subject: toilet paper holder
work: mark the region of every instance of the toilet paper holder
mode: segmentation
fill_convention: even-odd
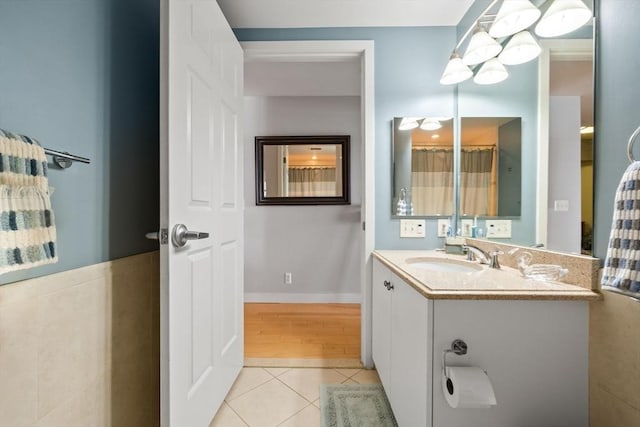
[[[451,343],[451,348],[443,350],[442,354],[443,376],[448,379],[448,374],[447,368],[446,357],[448,353],[453,353],[457,355],[466,355],[468,348],[467,344],[461,339],[456,339]]]

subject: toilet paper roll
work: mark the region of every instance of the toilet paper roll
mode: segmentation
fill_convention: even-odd
[[[486,373],[480,367],[447,367],[446,374],[442,380],[442,386],[446,401],[453,408],[487,408],[497,404],[493,388],[491,383]]]

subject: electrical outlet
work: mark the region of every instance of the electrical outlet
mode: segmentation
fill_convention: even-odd
[[[486,238],[511,238],[511,220],[485,220],[486,234]]]
[[[284,283],[287,285],[291,285],[292,283],[292,273],[290,272],[285,272],[284,277]]]
[[[426,234],[425,235],[425,230],[426,224],[424,219],[414,219],[410,220],[404,219],[400,221],[400,238],[424,238]]]
[[[472,235],[472,229],[474,221],[471,219],[462,219],[461,222],[461,235],[464,237],[471,237]]]
[[[448,228],[449,230],[450,224],[450,220],[448,219],[438,219],[437,222],[437,237],[446,237],[447,233]]]

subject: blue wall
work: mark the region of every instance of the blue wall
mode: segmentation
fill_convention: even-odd
[[[158,193],[159,71],[159,2],[154,0],[63,0],[53,1],[24,0],[0,2],[0,128],[38,138],[43,146],[92,158],[92,165],[76,164],[68,170],[50,169],[50,185],[56,188],[51,198],[57,222],[59,263],[1,276],[0,284],[53,273],[155,249],[157,245],[144,239],[144,233],[158,228],[159,198]]]
[[[455,27],[410,27],[406,28],[333,28],[299,29],[235,29],[236,35],[240,41],[313,40],[374,40],[375,80],[375,119],[376,233],[376,248],[416,249],[432,248],[440,244],[436,236],[436,222],[432,220],[427,221],[427,239],[399,239],[399,220],[391,219],[391,122],[394,117],[409,116],[453,116],[455,103],[454,87],[440,85],[439,80],[456,40]]]
[[[442,244],[436,236],[436,220],[427,220],[427,237],[423,239],[399,239],[399,220],[391,219],[391,121],[394,117],[435,115],[452,116],[457,101],[460,116],[487,116],[522,117],[523,143],[523,174],[522,219],[514,219],[512,240],[524,244],[533,244],[535,237],[535,208],[536,162],[528,160],[536,158],[537,122],[537,61],[512,68],[512,76],[504,82],[488,87],[479,86],[470,81],[459,85],[459,96],[455,96],[453,86],[441,86],[439,81],[452,49],[457,41],[457,32],[464,33],[463,24],[458,27],[377,28],[269,29],[235,29],[239,41],[294,40],[337,40],[360,39],[374,40],[375,50],[376,189],[376,248],[413,249],[433,248]],[[477,16],[479,12],[470,12],[467,16]]]
[[[594,246],[595,256],[605,258],[611,225],[615,193],[622,174],[628,165],[626,154],[626,147],[629,136],[640,124],[640,80],[637,75],[640,68],[640,58],[637,54],[640,50],[640,34],[636,28],[640,18],[640,3],[636,0],[602,0],[597,2],[598,26],[596,40],[596,107],[595,130],[594,233]],[[634,155],[636,159],[640,159],[640,141],[636,141]]]

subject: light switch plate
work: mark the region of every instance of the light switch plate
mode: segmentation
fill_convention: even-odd
[[[485,220],[486,234],[486,238],[511,238],[511,226],[512,220]]]
[[[401,219],[400,222],[400,238],[424,238],[426,234],[425,232],[426,224],[425,219]]]
[[[569,200],[555,200],[554,203],[554,211],[568,211],[569,209]]]
[[[437,237],[446,237],[446,234],[448,229],[450,225],[450,220],[448,219],[438,219],[437,222]]]

